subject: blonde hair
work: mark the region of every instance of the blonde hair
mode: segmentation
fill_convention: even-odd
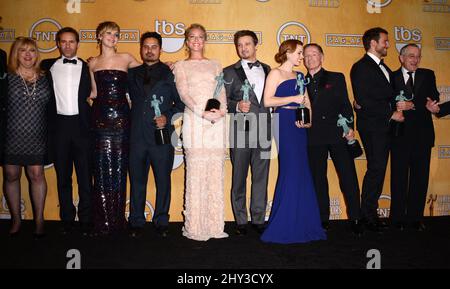
[[[13,43],[10,51],[8,64],[8,68],[11,73],[15,73],[16,74],[18,73],[19,63],[19,51],[21,48],[30,46],[34,48],[36,51],[36,61],[34,65],[33,64],[33,68],[37,74],[41,74],[40,63],[40,56],[38,48],[36,41],[32,38],[28,37],[17,37]]]
[[[186,44],[189,38],[189,36],[191,32],[193,29],[197,29],[201,30],[204,33],[205,39],[206,42],[207,35],[205,27],[202,25],[197,23],[193,23],[187,28],[186,29],[184,35],[185,35],[185,39],[184,43],[186,47],[186,51],[189,52],[189,49]]]
[[[287,53],[293,53],[297,48],[297,46],[303,46],[303,44],[300,40],[292,39],[288,39],[290,40],[286,40],[280,45],[278,53],[276,54],[274,58],[277,63],[282,64],[287,60]]]
[[[108,30],[113,30],[111,31],[117,30],[120,34],[120,28],[118,24],[114,22],[110,21],[106,21],[99,24],[96,29],[96,35],[98,45],[100,42],[100,35],[104,33],[104,32]]]

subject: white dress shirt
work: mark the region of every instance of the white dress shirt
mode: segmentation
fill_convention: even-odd
[[[251,86],[255,85],[253,90],[256,95],[258,102],[262,102],[261,101],[263,94],[264,87],[265,81],[265,73],[262,64],[258,67],[252,67],[252,69],[249,68],[248,63],[249,61],[242,59],[241,64],[243,68],[247,78]]]
[[[63,62],[64,56],[54,63],[50,70],[53,78],[53,86],[55,94],[56,102],[57,114],[70,116],[79,114],[78,105],[78,94],[81,75],[82,67],[82,62],[77,57],[73,58],[77,60],[77,64],[68,63],[64,64]]]
[[[367,52],[367,55],[373,59],[381,69],[388,81],[390,82],[389,72],[387,70],[384,66],[385,65],[380,65],[381,60],[376,56],[373,54],[369,52]]]

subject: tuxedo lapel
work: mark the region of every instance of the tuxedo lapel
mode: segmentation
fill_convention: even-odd
[[[380,66],[372,58],[366,54],[365,55],[366,59],[371,63],[373,69],[375,69],[380,77],[384,80],[387,85],[390,85],[390,83],[386,77]],[[386,69],[388,73],[390,80],[391,82],[392,80],[392,71],[386,66],[384,66]]]
[[[416,96],[419,90],[419,89],[423,82],[425,77],[424,76],[424,75],[420,69],[417,69],[415,73],[414,83],[413,87],[414,91],[414,95]]]
[[[145,97],[146,95],[143,83],[143,81],[145,73],[144,67],[142,64],[136,71],[136,72],[134,75],[134,79],[136,86],[141,93],[140,92],[140,96]]]

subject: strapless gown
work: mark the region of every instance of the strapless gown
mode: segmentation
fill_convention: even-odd
[[[286,244],[295,243],[303,243],[315,240],[322,240],[326,239],[326,235],[321,226],[320,215],[312,178],[309,166],[307,150],[307,134],[306,129],[295,127],[295,109],[285,109],[281,107],[276,110],[279,116],[279,139],[277,139],[279,167],[279,172],[274,195],[274,199],[268,225],[260,239],[265,242]],[[295,79],[283,81],[278,87],[274,96],[281,97],[291,96],[299,94]],[[297,106],[298,104],[292,103],[287,106]]]
[[[95,80],[97,88],[97,96],[94,100],[93,105],[93,123],[95,147],[94,152],[94,178],[93,211],[94,234],[104,235],[121,231],[125,228],[126,223],[125,214],[127,170],[128,166],[129,138],[129,118],[130,110],[126,96],[127,86],[127,72],[116,70],[101,70],[94,73]]]

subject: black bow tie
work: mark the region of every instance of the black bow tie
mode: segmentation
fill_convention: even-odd
[[[63,59],[63,64],[70,63],[75,65],[77,64],[77,60],[75,59],[70,60],[66,58]]]
[[[384,59],[381,59],[379,65],[380,66],[384,66],[385,64],[384,63]]]
[[[255,63],[248,62],[248,65],[249,69],[252,69],[252,67],[258,67],[262,64],[258,61],[254,62]]]

